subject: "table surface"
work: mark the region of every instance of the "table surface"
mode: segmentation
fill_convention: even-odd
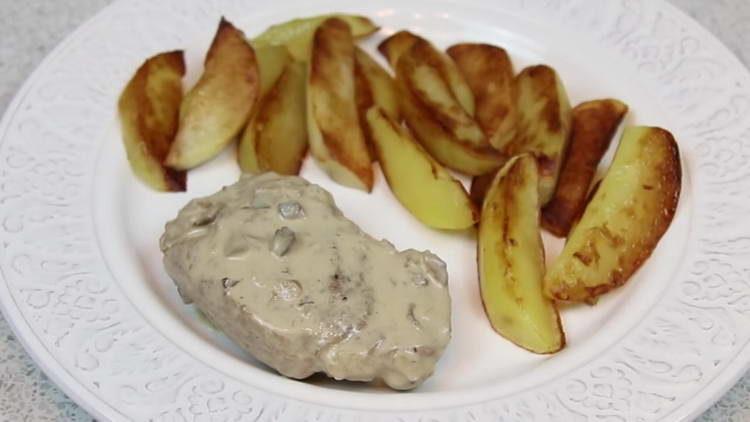
[[[111,0],[77,0],[73,2],[62,2],[51,0],[39,0],[27,2],[12,0],[0,0],[2,23],[0,27],[0,115],[3,113],[14,94],[43,57],[69,33],[89,17],[108,4]],[[5,321],[0,316],[0,421],[92,421],[91,417],[61,392],[29,358]],[[744,63],[750,64],[750,2],[746,0],[669,0],[686,11],[716,35],[737,54]],[[730,421],[735,422],[750,421],[750,372],[738,384],[700,418],[699,422],[718,421]]]

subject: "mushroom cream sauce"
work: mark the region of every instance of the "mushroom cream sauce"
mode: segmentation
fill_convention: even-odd
[[[208,197],[193,200],[182,209],[175,220],[168,222],[160,243],[167,272],[173,279],[186,303],[194,302],[213,324],[255,357],[288,377],[304,378],[321,371],[334,378],[361,381],[381,380],[394,389],[411,389],[432,374],[437,361],[450,340],[450,301],[446,267],[443,261],[430,252],[419,252],[411,249],[399,252],[387,240],[375,240],[341,214],[328,191],[301,178],[268,173],[258,176],[244,176],[237,182]]]

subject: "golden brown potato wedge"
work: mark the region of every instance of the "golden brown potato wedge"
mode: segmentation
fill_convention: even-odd
[[[307,150],[306,101],[305,91],[306,81],[306,71],[305,64],[295,61],[287,63],[282,74],[271,90],[261,99],[251,120],[244,132],[238,148],[238,161],[243,172],[258,172],[273,171],[279,174],[292,175],[298,174]]]
[[[146,60],[138,69],[120,96],[118,106],[124,144],[130,166],[136,176],[147,185],[158,191],[184,191],[186,186],[186,172],[168,169],[162,164],[168,153],[177,131],[180,104],[182,100],[182,78],[185,73],[185,65],[182,51],[172,51],[159,54]]]
[[[540,196],[542,205],[548,203],[552,198],[557,182],[561,165],[567,149],[572,116],[570,104],[564,86],[553,68],[543,65],[539,65],[526,68],[515,78],[518,91],[518,116],[516,136],[500,150],[509,157],[524,152],[531,152],[539,161],[540,180]]]
[[[472,227],[478,218],[478,210],[471,201],[463,185],[438,163],[397,123],[378,107],[374,106],[367,113],[367,123],[373,138],[378,159],[386,179],[394,195],[416,218],[429,227],[440,229],[460,230]]]
[[[566,156],[563,162],[554,196],[542,211],[542,226],[555,235],[561,237],[567,236],[573,222],[579,217],[585,207],[587,195],[600,160],[608,149],[612,138],[628,109],[627,105],[615,99],[605,99],[585,102],[576,106],[573,110],[571,137]]]
[[[513,67],[510,58],[504,49],[487,44],[471,43],[462,43],[450,47],[447,51],[448,55],[452,58],[465,78],[475,97],[476,105],[475,118],[491,143],[495,148],[500,149],[515,136],[516,122],[516,91]]]
[[[257,47],[267,45],[285,45],[296,61],[308,61],[313,34],[320,24],[328,18],[335,17],[349,24],[353,38],[360,38],[368,36],[377,31],[378,27],[367,17],[357,15],[341,14],[327,14],[311,17],[296,19],[270,26],[267,30],[253,39],[252,44]]]
[[[246,41],[243,33],[222,17],[218,30],[206,56],[203,74],[195,86],[188,92],[181,105],[178,133],[166,160],[167,165],[176,169],[190,169],[214,157],[236,136],[246,123],[260,91],[260,84],[256,59],[253,48]]]
[[[410,91],[404,84],[402,79],[396,78],[396,84],[399,92],[400,108],[403,117],[413,134],[430,154],[443,165],[459,172],[470,175],[481,175],[495,170],[505,162],[505,157],[489,145],[481,146],[466,144],[458,141],[432,118],[431,114],[412,96]]]
[[[402,54],[398,61],[396,68],[396,77],[403,81],[405,86],[410,90],[411,94],[429,113],[433,118],[438,123],[456,139],[461,142],[473,145],[489,145],[485,136],[478,124],[462,107],[440,70],[443,65],[441,53],[425,40],[416,40],[411,47]]]
[[[544,251],[539,228],[539,202],[537,161],[531,154],[522,154],[511,159],[498,173],[493,181],[482,208],[478,237],[478,261],[481,295],[485,310],[492,326],[499,334],[521,347],[533,352],[544,354],[557,352],[565,346],[565,339],[558,312],[553,302],[544,295],[542,285],[544,274]]]
[[[372,190],[373,176],[369,152],[359,120],[355,99],[354,66],[354,46],[349,26],[342,20],[332,18],[324,21],[315,32],[309,67],[307,95],[307,110],[308,132],[311,154],[332,179],[344,185],[368,191]]]
[[[562,252],[545,276],[544,287],[548,297],[563,301],[592,302],[600,295],[625,283],[650,255],[669,226],[675,213],[681,189],[681,170],[678,148],[673,136],[664,129],[652,127],[630,127],[625,129],[613,161],[581,218],[572,230]]]
[[[291,57],[284,45],[268,45],[255,48],[255,53],[258,67],[260,82],[260,97],[264,96],[275,84],[278,79],[291,59]]]
[[[430,60],[440,74],[442,78],[448,85],[453,95],[465,112],[474,117],[475,109],[475,103],[474,96],[468,84],[452,59],[437,49],[424,39],[410,32],[402,30],[394,34],[387,38],[379,44],[378,49],[389,62],[392,68],[395,72],[400,57],[414,45],[418,42],[425,43],[429,48],[423,47],[421,54],[428,56]]]

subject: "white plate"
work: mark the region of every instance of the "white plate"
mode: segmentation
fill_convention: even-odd
[[[718,41],[681,13],[662,1],[538,0],[479,1],[373,0],[358,5],[344,0],[275,2],[229,0],[141,2],[116,2],[71,35],[43,63],[18,94],[0,125],[0,299],[3,311],[31,355],[63,389],[96,417],[107,420],[416,421],[624,421],[683,420],[700,414],[744,373],[750,362],[750,222],[750,179],[750,75]],[[182,305],[162,266],[157,241],[164,223],[191,197],[209,193],[234,180],[238,173],[231,152],[190,173],[187,194],[155,194],[137,183],[127,166],[115,116],[116,97],[137,66],[148,56],[167,49],[186,48],[191,80],[195,80],[206,47],[222,13],[251,35],[284,19],[337,10],[368,14],[384,28],[367,46],[397,29],[409,28],[444,46],[457,41],[486,41],[507,47],[517,67],[542,61],[558,68],[573,102],[610,95],[625,100],[632,108],[627,123],[667,126],[679,140],[684,172],[682,197],[675,221],[650,260],[626,286],[606,296],[597,306],[569,308],[562,311],[569,347],[553,357],[539,357],[518,349],[491,331],[479,301],[471,235],[438,233],[420,226],[393,198],[379,175],[372,195],[336,186],[308,161],[302,174],[330,190],[345,213],[373,235],[390,239],[400,248],[432,249],[448,262],[451,279],[454,337],[432,378],[414,392],[398,393],[351,383],[333,383],[320,377],[304,382],[286,379],[263,367],[197,318],[192,308]],[[547,242],[553,255],[560,242]]]

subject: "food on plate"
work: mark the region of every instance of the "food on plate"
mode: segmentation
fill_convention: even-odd
[[[465,112],[473,117],[475,109],[474,97],[471,89],[451,58],[439,51],[426,40],[410,32],[402,30],[394,34],[387,38],[379,44],[378,49],[386,58],[393,69],[396,70],[398,62],[403,54],[413,47],[417,42],[426,43],[429,49],[423,47],[421,55],[428,55],[430,59],[436,67],[437,70],[448,85],[454,97],[461,105]]]
[[[503,164],[505,157],[489,145],[472,145],[460,142],[451,136],[438,122],[434,121],[430,114],[412,95],[401,79],[397,77],[396,84],[399,91],[400,109],[404,119],[416,138],[435,159],[446,167],[468,175],[481,175],[493,171]]]
[[[158,191],[184,191],[186,186],[186,173],[165,167],[163,163],[168,153],[177,131],[180,104],[182,100],[182,78],[185,73],[185,65],[182,51],[172,51],[159,54],[146,60],[138,69],[121,94],[118,104],[123,140],[130,166],[135,175],[148,186]]]
[[[367,111],[367,123],[374,142],[376,153],[387,182],[397,199],[419,220],[427,226],[440,229],[465,229],[473,226],[478,217],[477,209],[468,196],[462,184],[428,154],[418,142],[413,139],[399,124],[386,115],[384,111],[376,106]]]
[[[501,335],[519,346],[535,353],[555,353],[564,347],[565,339],[558,312],[553,302],[544,295],[542,283],[545,269],[543,244],[540,236],[539,215],[538,169],[536,160],[531,154],[522,154],[511,159],[498,173],[493,181],[483,205],[478,234],[478,262],[481,296],[485,311],[493,328]]]
[[[562,237],[567,235],[574,221],[579,218],[585,207],[588,192],[600,161],[608,149],[612,138],[628,109],[627,105],[616,99],[605,99],[585,102],[573,108],[572,126],[567,155],[563,162],[555,192],[552,199],[542,211],[542,226],[553,234]]]
[[[260,97],[264,96],[274,85],[284,70],[291,58],[285,46],[268,45],[268,46],[259,47],[254,49],[258,66],[258,70],[260,81]]]
[[[355,89],[355,98],[360,121],[372,159],[376,159],[373,142],[368,127],[365,123],[367,111],[375,104],[379,107],[392,119],[400,122],[400,117],[397,92],[394,81],[390,74],[365,52],[360,47],[355,47],[354,63]]]
[[[379,107],[391,118],[395,120],[399,119],[398,93],[392,76],[382,67],[366,52],[357,46],[355,49],[355,72],[362,80],[364,87],[366,87],[372,100],[370,106],[375,105]]]
[[[442,54],[438,51],[427,41],[420,39],[415,41],[409,49],[402,53],[396,66],[396,75],[409,90],[412,97],[419,102],[439,125],[459,142],[477,146],[488,145],[485,135],[475,120],[462,106],[449,85],[449,81],[441,71],[444,61]]]
[[[252,41],[253,46],[258,47],[268,45],[284,45],[296,60],[305,61],[309,59],[310,50],[313,34],[321,23],[327,19],[334,17],[345,22],[349,25],[353,37],[358,38],[366,37],[377,31],[378,27],[367,17],[357,15],[339,14],[327,14],[311,17],[296,19],[270,26],[266,31],[256,37]]]
[[[260,84],[256,59],[253,49],[245,39],[244,34],[223,18],[206,56],[203,73],[196,85],[186,94],[181,106],[178,133],[165,162],[168,166],[181,170],[193,168],[214,157],[239,133],[246,123],[259,94]]]
[[[545,293],[556,300],[592,303],[600,295],[625,283],[650,255],[669,226],[675,213],[681,189],[681,170],[678,148],[673,136],[666,130],[654,127],[627,127],[624,132],[612,163],[577,224],[571,231],[564,249],[545,276]]]
[[[476,102],[475,117],[491,144],[499,150],[515,136],[516,118],[516,90],[512,62],[504,49],[487,44],[473,43],[462,43],[451,46],[447,51],[448,55],[453,59],[472,91]]]
[[[496,175],[497,171],[493,171],[482,175],[474,176],[472,179],[470,189],[470,197],[475,204],[480,207],[482,206],[485,196],[491,185]]]
[[[260,101],[240,141],[238,149],[238,161],[243,172],[259,172],[272,171],[280,174],[291,175],[298,174],[307,150],[306,99],[305,93],[306,77],[305,64],[294,61],[287,64],[282,74],[273,87]]]
[[[332,18],[324,21],[315,32],[309,65],[307,93],[307,116],[310,151],[317,162],[328,174],[332,179],[344,185],[370,192],[374,183],[370,155],[360,123],[355,98],[354,67],[354,46],[349,26],[343,20]]]
[[[413,389],[432,374],[436,363],[450,339],[450,301],[445,263],[431,253],[412,250],[398,251],[387,241],[372,238],[343,216],[329,192],[298,177],[267,173],[257,176],[244,176],[236,183],[210,196],[190,201],[169,224],[160,242],[166,270],[175,283],[184,301],[194,303],[216,327],[256,358],[288,377],[302,379],[320,371],[337,380],[365,381],[381,380],[394,389]]]
[[[508,156],[530,151],[539,161],[540,180],[540,201],[543,206],[552,199],[557,183],[559,173],[567,148],[572,116],[570,104],[564,86],[553,68],[543,65],[526,67],[516,78],[518,93],[518,116],[516,136],[500,150]]]

